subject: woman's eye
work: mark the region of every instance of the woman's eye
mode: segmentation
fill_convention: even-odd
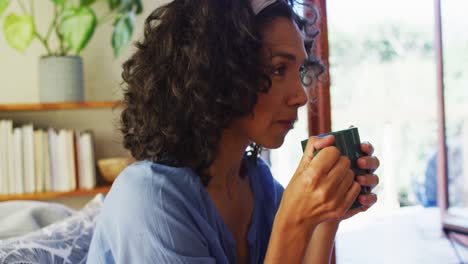
[[[282,65],[280,66],[274,67],[272,70],[272,74],[275,75],[280,76],[284,75],[286,67]]]

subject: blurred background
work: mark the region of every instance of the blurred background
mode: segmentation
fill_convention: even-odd
[[[436,72],[434,45],[434,11],[433,2],[424,0],[404,1],[375,1],[367,0],[355,1],[335,0],[327,2],[328,30],[330,53],[330,87],[332,130],[342,130],[352,125],[359,128],[361,140],[371,142],[375,148],[375,154],[383,162],[377,172],[381,181],[375,192],[379,194],[379,202],[373,210],[388,210],[413,205],[436,206],[436,161],[438,132]],[[450,163],[449,174],[452,206],[468,206],[468,173],[463,173],[463,165],[467,156],[462,154],[468,149],[468,70],[465,65],[468,60],[468,23],[463,10],[468,9],[468,1],[446,1],[443,6],[445,82],[445,97],[447,116],[447,132]],[[286,186],[303,152],[298,142],[307,137],[307,109],[301,109],[300,119],[282,147],[271,151],[270,157],[275,177]]]
[[[331,122],[333,131],[347,128],[352,125],[358,127],[362,141],[372,142],[382,165],[375,173],[380,177],[380,184],[374,191],[379,197],[378,203],[365,214],[361,214],[341,224],[337,238],[337,251],[338,263],[422,263],[465,263],[468,259],[466,249],[453,249],[449,241],[443,241],[437,204],[437,158],[439,126],[435,42],[436,12],[433,1],[419,0],[405,1],[401,0],[389,1],[362,0],[358,1],[335,0],[315,2],[326,3],[329,49],[330,78]],[[468,211],[468,67],[468,20],[465,13],[468,8],[468,2],[460,0],[441,1],[441,9],[444,74],[444,99],[446,115],[447,162],[449,210],[467,219]],[[299,141],[308,137],[307,110],[302,108],[299,121],[280,149],[271,150],[269,156],[275,177],[286,186],[302,155]]]
[[[340,227],[337,239],[337,263],[463,263],[468,261],[468,250],[445,239],[440,224],[440,213],[437,208],[437,188],[438,110],[435,35],[436,13],[433,1],[423,0],[356,0],[315,1],[326,3],[329,48],[331,117],[332,130],[342,130],[352,125],[359,128],[361,140],[371,142],[382,164],[376,173],[380,178],[380,184],[375,190],[380,201],[367,212],[344,222]],[[40,41],[35,41],[22,52],[18,52],[7,45],[5,38],[0,37],[0,119],[12,119],[19,125],[31,122],[39,126],[93,131],[96,159],[101,159],[127,155],[121,144],[120,135],[117,130],[120,108],[112,107],[121,97],[121,65],[134,50],[132,46],[122,49],[119,57],[114,56],[111,46],[113,25],[112,21],[99,26],[88,45],[80,55],[83,60],[85,102],[107,102],[105,107],[90,107],[81,105],[56,109],[47,107],[40,111],[35,110],[36,104],[40,107],[38,83],[38,59],[45,53]],[[468,67],[468,16],[468,1],[464,0],[441,1],[442,36],[443,48],[448,174],[449,209],[468,218]],[[286,187],[295,170],[302,155],[300,141],[308,137],[307,110],[304,106],[300,111],[299,120],[281,148],[264,152],[264,156],[270,163],[274,177]],[[0,201],[21,199],[46,200],[63,204],[78,209],[90,200],[91,196],[108,190],[108,186],[94,191],[26,196],[4,196]],[[44,35],[50,19],[54,14],[53,5],[58,1],[12,0],[7,12],[22,13],[20,2],[34,6],[37,30]],[[143,8],[142,13],[131,17],[134,24],[128,40],[135,41],[141,37],[144,20],[156,7],[168,1],[142,0]],[[94,10],[103,16],[107,16],[109,2],[126,2],[125,1],[92,1]],[[22,105],[33,104],[33,108]]]

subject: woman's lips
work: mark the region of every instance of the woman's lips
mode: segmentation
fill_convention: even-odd
[[[276,121],[280,124],[279,125],[288,130],[292,129],[294,126],[294,124],[296,120],[294,119],[292,120],[282,120]]]

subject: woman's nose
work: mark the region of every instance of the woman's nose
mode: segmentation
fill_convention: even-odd
[[[307,103],[308,97],[306,90],[303,85],[299,77],[295,82],[293,88],[292,86],[292,91],[288,99],[288,105],[295,106],[299,107],[304,105]]]

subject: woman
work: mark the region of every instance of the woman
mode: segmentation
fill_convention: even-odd
[[[358,195],[361,185],[374,187],[379,180],[374,174],[361,175],[356,183],[348,161],[333,145],[333,136],[320,139],[311,137],[297,169],[285,191],[272,177],[269,168],[258,156],[261,147],[278,148],[297,119],[297,109],[309,102],[306,89],[313,89],[316,78],[322,70],[320,63],[309,53],[315,33],[310,22],[301,20],[286,2],[266,0],[209,0],[191,1],[175,0],[153,12],[146,21],[143,40],[137,44],[137,50],[124,65],[123,77],[127,85],[122,122],[125,146],[139,162],[128,167],[115,181],[99,217],[89,254],[88,263],[298,263],[328,263],[336,231],[341,220],[367,209],[377,200],[375,194],[360,195],[361,209],[348,210]],[[359,165],[364,169],[375,170],[379,164],[370,144],[362,144],[362,150],[370,155],[359,159]],[[315,149],[323,149],[314,157]]]

